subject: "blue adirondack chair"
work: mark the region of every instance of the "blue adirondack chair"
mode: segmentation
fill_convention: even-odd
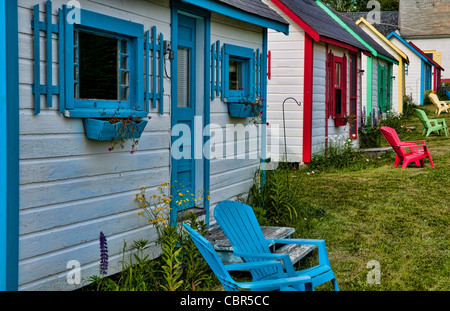
[[[262,261],[258,262],[224,265],[218,256],[212,245],[202,236],[192,228],[185,224],[183,224],[184,227],[188,232],[191,238],[204,258],[223,286],[228,291],[237,291],[240,289],[247,289],[259,291],[276,290],[311,290],[312,288],[311,278],[308,276],[301,276],[290,278],[285,278],[281,263],[273,260]],[[269,267],[275,270],[278,277],[268,280],[263,280],[247,282],[235,282],[228,271],[255,269],[269,268]]]
[[[255,262],[263,260],[281,260],[286,271],[285,277],[294,277],[306,275],[311,276],[313,288],[330,280],[337,292],[339,289],[335,276],[331,267],[326,249],[324,240],[298,239],[273,239],[267,240],[264,236],[260,226],[254,213],[252,207],[242,203],[233,201],[222,201],[215,207],[214,216],[217,222],[232,245],[234,250],[234,255],[241,257],[244,262]],[[288,254],[275,254],[270,251],[269,245],[272,243],[314,245],[318,246],[319,262],[318,266],[298,271],[295,270]],[[264,267],[250,270],[253,280],[267,280],[278,276],[278,271],[272,267]]]

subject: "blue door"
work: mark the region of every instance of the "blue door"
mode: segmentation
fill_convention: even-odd
[[[196,19],[184,15],[178,14],[176,57],[175,62],[171,64],[176,66],[176,76],[172,83],[172,88],[176,88],[176,94],[172,101],[172,185],[183,191],[184,194],[194,194],[195,189],[195,170],[194,147],[194,125],[196,90],[195,82],[196,78]],[[180,210],[189,208],[194,206],[194,201],[190,200],[182,205],[174,205]]]
[[[425,64],[425,91],[433,89],[432,88],[432,73],[431,66],[427,64]]]

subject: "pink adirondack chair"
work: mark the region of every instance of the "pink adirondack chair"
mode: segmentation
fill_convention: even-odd
[[[397,167],[403,159],[402,169],[406,168],[409,163],[414,161],[417,166],[425,167],[424,158],[428,158],[432,167],[434,168],[434,165],[431,156],[428,151],[425,141],[409,141],[401,142],[395,130],[389,127],[383,126],[385,127],[381,127],[381,132],[395,152],[396,153],[396,157],[394,165]],[[409,152],[406,150],[409,149]]]

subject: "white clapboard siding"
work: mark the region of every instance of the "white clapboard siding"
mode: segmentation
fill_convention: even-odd
[[[435,55],[440,52],[440,62],[438,58],[433,59],[445,69],[441,72],[442,76],[442,79],[450,79],[450,36],[447,35],[447,37],[437,38],[416,38],[412,39],[415,45],[425,52],[434,51]]]
[[[98,274],[99,254],[98,236],[102,230],[108,239],[110,262],[110,274],[119,271],[123,248],[126,242],[128,252],[134,240],[145,239],[152,243],[156,240],[155,230],[142,216],[138,216],[138,207],[135,196],[143,185],[154,192],[159,184],[170,181],[170,114],[159,115],[158,111],[149,110],[151,118],[140,140],[135,154],[130,155],[131,143],[127,142],[123,151],[120,147],[108,153],[109,142],[99,142],[86,138],[81,119],[63,117],[58,111],[59,101],[55,94],[52,108],[45,108],[46,96],[42,96],[41,113],[35,116],[32,90],[34,66],[32,18],[33,5],[40,3],[41,20],[44,20],[45,1],[31,1],[19,0],[19,34],[20,150],[20,208],[19,289],[24,290],[70,290],[85,285],[91,275]],[[143,24],[146,30],[154,26],[170,40],[170,1],[132,1],[110,0],[106,6],[103,1],[80,1],[82,8]],[[65,277],[70,270],[66,265],[72,259],[81,263],[83,284],[69,285]],[[52,62],[54,83],[58,84],[58,36],[53,34],[52,46],[53,54]],[[41,31],[41,79],[45,84],[45,33]],[[170,112],[170,81],[165,78],[165,111]],[[53,0],[53,24],[57,19],[57,9],[68,3],[64,0]],[[148,251],[152,259],[159,254],[159,248],[151,247]]]
[[[272,161],[277,161],[286,160],[292,162],[301,162],[302,152],[303,112],[303,107],[296,104],[294,100],[286,98],[292,97],[301,104],[303,97],[304,55],[304,33],[300,28],[291,27],[289,36],[273,31],[269,31],[268,40],[269,41],[268,48],[271,54],[271,77],[268,81],[268,91],[267,100],[268,110],[267,117],[270,125],[268,130],[267,143],[270,157]]]
[[[421,83],[425,83],[422,79],[421,72],[421,64],[422,60],[412,51],[399,40],[393,36],[389,39],[393,43],[408,56],[410,64],[409,63],[408,68],[407,75],[405,72],[405,95],[411,96],[415,104],[421,105],[420,101]]]
[[[227,104],[216,97],[211,103],[211,111],[210,120],[212,131],[217,135],[222,135],[218,142],[213,137],[211,140],[212,145],[216,142],[215,148],[222,148],[222,156],[211,160],[210,165],[210,219],[213,224],[215,221],[213,215],[214,207],[217,203],[224,200],[235,199],[237,195],[248,192],[251,186],[254,174],[260,162],[260,149],[261,151],[259,132],[256,127],[252,125],[248,125],[248,121],[236,118],[229,118]],[[211,14],[211,42],[213,43],[220,39],[221,45],[226,43],[244,46],[262,52],[262,33],[261,28],[243,23],[237,23],[232,18],[213,13]],[[226,141],[227,133],[226,125],[230,126],[228,131],[237,130],[242,123],[247,131],[257,135],[257,137],[252,136],[244,141],[240,135],[231,141]],[[232,32],[230,32],[230,27],[236,27],[237,36]],[[231,159],[226,159],[227,152]]]
[[[100,142],[86,138],[81,119],[65,117],[58,112],[59,100],[57,95],[53,95],[53,107],[46,108],[46,97],[42,95],[40,115],[34,115],[34,97],[32,93],[34,78],[33,32],[31,25],[33,5],[40,3],[40,19],[45,20],[45,0],[19,0],[19,18],[20,166],[20,206],[19,289],[24,290],[72,290],[86,284],[91,276],[99,273],[99,234],[102,230],[108,239],[109,261],[108,275],[120,271],[124,248],[126,243],[125,256],[129,256],[133,242],[139,239],[148,240],[152,246],[148,250],[151,259],[160,254],[160,248],[155,246],[156,232],[143,216],[138,216],[139,209],[134,197],[144,185],[147,193],[156,193],[156,186],[170,181],[170,128],[171,83],[168,78],[164,78],[164,116],[159,115],[158,110],[150,107],[150,119],[140,140],[135,153],[130,155],[131,143],[127,142],[123,150],[118,147],[113,152],[108,152],[109,142]],[[217,158],[210,161],[211,216],[216,204],[223,200],[233,199],[247,191],[251,187],[255,171],[260,166],[261,148],[261,131],[256,131],[257,137],[239,137],[234,141],[226,142],[226,124],[237,127],[248,122],[228,117],[227,105],[217,98],[211,102],[211,122],[223,135],[220,146],[225,151],[233,150],[233,159]],[[121,0],[80,0],[81,8],[143,24],[146,31],[155,25],[168,41],[171,33],[171,12],[170,1],[144,0],[125,1]],[[262,51],[262,28],[242,22],[236,22],[234,18],[211,13],[211,41],[239,45]],[[73,285],[67,283],[67,276],[71,269],[67,265],[70,260],[77,260],[81,265],[82,283]],[[53,56],[52,63],[54,84],[58,84],[58,36],[53,34],[52,44]],[[45,33],[41,31],[40,54],[41,80],[46,82]],[[57,21],[57,9],[67,4],[67,0],[53,0],[53,24]],[[288,117],[289,126],[296,120]],[[291,129],[288,135],[299,135]],[[170,61],[166,67],[170,73]]]

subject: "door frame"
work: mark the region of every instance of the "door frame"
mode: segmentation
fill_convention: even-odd
[[[210,120],[210,88],[209,84],[210,78],[210,45],[211,40],[210,21],[210,12],[206,10],[201,9],[175,0],[171,2],[171,48],[174,57],[171,61],[170,78],[171,76],[171,126],[176,124],[177,119],[173,111],[173,107],[177,105],[177,67],[178,31],[178,15],[181,14],[187,15],[196,19],[199,26],[196,33],[197,41],[202,40],[203,54],[201,49],[197,49],[197,54],[202,53],[201,57],[203,69],[197,61],[196,73],[200,73],[199,77],[203,77],[203,84],[195,83],[198,91],[196,96],[197,102],[203,101],[202,107],[196,107],[194,114],[194,121],[196,121],[191,132],[194,143],[194,155],[198,155],[198,146],[201,146],[201,159],[195,159],[195,165],[201,168],[201,176],[194,174],[195,182],[195,186],[202,185],[203,190],[202,207],[206,210],[205,223],[209,225],[209,209],[210,203],[208,199],[210,188],[210,165],[209,156],[205,156],[202,150],[209,150],[209,145],[210,133],[204,130],[209,128]],[[177,211],[175,205],[171,204],[172,209],[170,215],[170,226],[176,226]],[[176,172],[174,169],[174,160],[171,155],[170,165],[171,173],[171,185],[176,179]],[[201,115],[197,113],[201,111]]]

